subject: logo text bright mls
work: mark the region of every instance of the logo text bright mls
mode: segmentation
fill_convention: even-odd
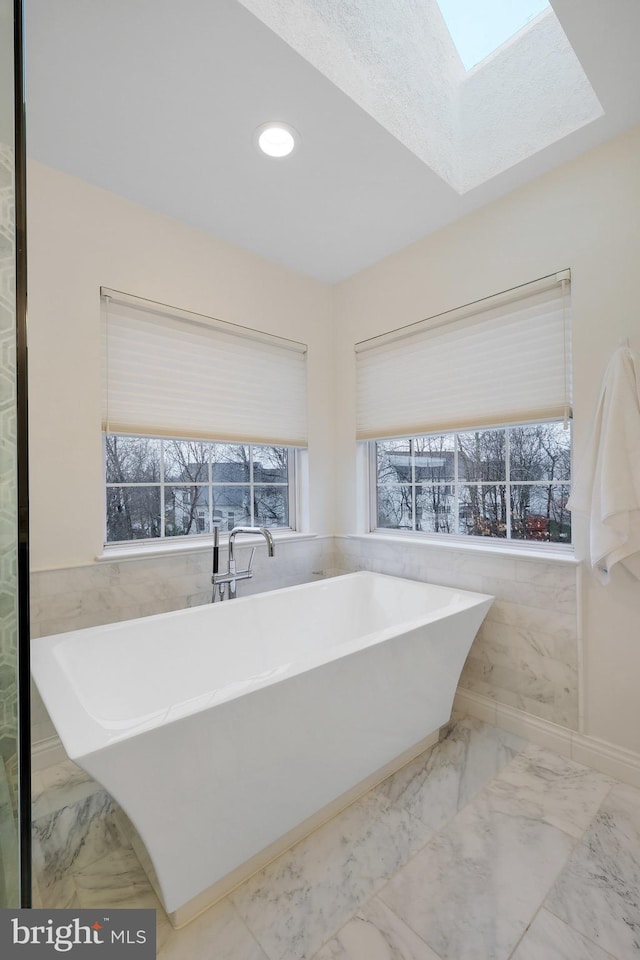
[[[83,944],[101,944],[105,942],[98,934],[103,927],[97,920],[91,927],[81,924],[79,918],[74,918],[70,924],[55,926],[53,920],[49,919],[46,924],[29,926],[20,924],[18,919],[12,917],[12,941],[14,945],[35,944],[41,943],[51,945],[59,952],[68,952],[74,945]]]
[[[109,910],[97,916],[98,911],[83,909],[25,909],[0,910],[0,957],[22,957],[26,960],[58,956],[72,952],[73,960],[96,959],[96,951],[101,951],[101,960],[121,957],[124,951],[131,960],[155,960],[156,920],[155,910],[134,908]]]

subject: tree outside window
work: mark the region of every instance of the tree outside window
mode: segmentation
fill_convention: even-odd
[[[202,535],[211,533],[213,525],[226,532],[238,524],[290,528],[290,490],[291,452],[287,447],[222,443],[182,439],[169,439],[108,434],[105,437],[107,542],[113,542]]]
[[[571,518],[566,506],[570,491],[571,433],[559,421],[464,431],[376,442],[376,527],[442,534],[466,535],[476,537],[560,543],[571,542]]]

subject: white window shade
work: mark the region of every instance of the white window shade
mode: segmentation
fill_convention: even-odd
[[[568,416],[571,401],[569,271],[560,274],[519,288],[356,345],[357,387],[357,435],[360,440],[407,436],[478,426],[541,421]]]
[[[306,345],[217,320],[199,316],[102,288],[103,308],[103,426],[106,432],[238,441],[293,446],[307,444]]]

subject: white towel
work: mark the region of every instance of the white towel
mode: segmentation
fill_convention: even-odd
[[[608,583],[612,566],[621,561],[632,574],[640,580],[640,357],[627,346],[621,346],[615,352],[606,370],[591,435],[584,458],[574,480],[572,493],[567,505],[570,510],[589,515],[590,563],[601,583]]]

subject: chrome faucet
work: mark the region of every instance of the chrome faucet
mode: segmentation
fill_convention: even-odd
[[[237,570],[235,554],[235,540],[238,534],[261,534],[267,542],[267,552],[269,557],[274,557],[274,547],[272,535],[266,527],[247,527],[239,526],[232,529],[229,536],[228,549],[228,570],[221,574],[217,572],[218,529],[215,527],[214,538],[214,571],[211,579],[213,586],[212,603],[216,598],[216,587],[217,585],[220,600],[225,599],[225,591],[228,584],[228,599],[234,599],[236,595],[236,580],[243,580],[252,578],[252,566],[256,547],[252,548],[247,568],[243,570]]]

